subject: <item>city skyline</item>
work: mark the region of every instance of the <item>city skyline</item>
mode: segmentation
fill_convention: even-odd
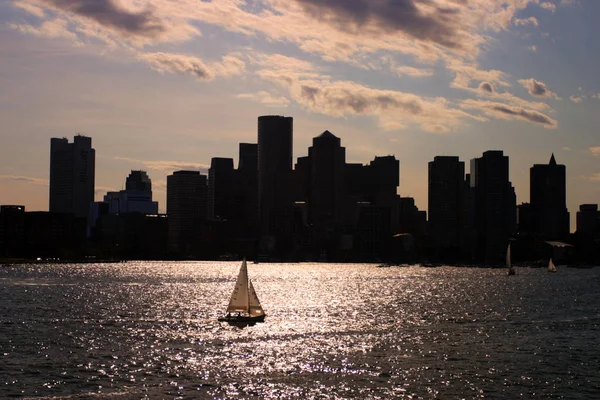
[[[529,167],[546,163],[552,153],[567,167],[567,201],[573,231],[575,214],[580,204],[599,203],[600,187],[596,112],[600,83],[597,79],[593,16],[600,12],[599,3],[572,1],[499,1],[484,9],[483,2],[471,1],[468,7],[452,1],[435,1],[427,11],[423,1],[380,2],[378,6],[355,7],[327,1],[182,2],[179,10],[162,1],[151,1],[152,8],[145,11],[128,1],[103,1],[105,14],[92,12],[85,1],[20,0],[1,4],[0,77],[0,118],[3,122],[0,151],[0,204],[24,204],[28,210],[48,210],[48,140],[52,137],[69,137],[78,132],[93,138],[96,150],[96,201],[109,191],[120,191],[130,170],[146,169],[154,184],[154,198],[165,212],[166,176],[176,170],[196,169],[207,175],[211,157],[233,158],[236,163],[238,142],[256,142],[256,116],[276,113],[295,117],[293,162],[307,154],[313,138],[327,129],[343,140],[347,163],[367,163],[376,156],[395,155],[401,164],[400,195],[414,197],[419,210],[427,210],[427,164],[437,155],[458,156],[464,163],[489,150],[502,150],[510,159],[510,180],[515,188],[518,203],[529,202]],[[440,17],[443,5],[457,10],[448,20]],[[402,20],[402,9],[415,11],[412,23]]]

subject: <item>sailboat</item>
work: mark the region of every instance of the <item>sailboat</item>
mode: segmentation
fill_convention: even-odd
[[[514,268],[511,263],[511,250],[510,243],[509,243],[506,254],[506,263],[508,270],[508,275],[515,275],[516,272]]]
[[[557,272],[556,266],[554,264],[552,260],[552,258],[550,258],[547,271],[550,272]]]
[[[247,323],[264,322],[265,314],[252,283],[248,278],[248,272],[245,257],[241,265],[235,286],[228,305],[225,316],[218,318],[218,321],[233,323]]]

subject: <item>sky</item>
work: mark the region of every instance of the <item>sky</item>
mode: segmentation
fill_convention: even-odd
[[[342,140],[348,162],[368,164],[376,156],[394,155],[400,162],[400,195],[414,198],[419,209],[427,210],[427,164],[437,155],[459,156],[469,171],[469,161],[487,150],[503,150],[510,160],[510,178],[516,190],[518,204],[529,201],[529,168],[534,164],[547,164],[553,152],[558,163],[567,166],[567,200],[573,229],[579,204],[600,203],[600,40],[600,1],[592,0],[69,0],[0,0],[0,204],[19,204],[31,211],[48,209],[49,148],[51,137],[72,137],[78,133],[92,137],[96,155],[96,199],[100,200],[108,190],[121,190],[131,169],[145,169],[152,180],[154,197],[163,213],[166,208],[166,175],[181,169],[207,170],[212,157],[232,157],[237,162],[239,142],[257,143],[257,116],[274,114],[294,117],[294,160],[307,154],[313,138],[328,129]]]

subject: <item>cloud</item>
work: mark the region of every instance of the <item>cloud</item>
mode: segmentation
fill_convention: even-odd
[[[235,96],[238,98],[245,99],[249,99],[263,104],[268,107],[286,107],[290,104],[290,100],[285,97],[276,97],[265,91],[261,91],[257,93],[253,93],[239,94]]]
[[[186,21],[185,17],[180,18],[173,15],[168,15],[170,9],[164,9],[161,1],[146,2],[105,0],[17,0],[13,5],[41,18],[46,17],[48,21],[64,24],[74,34],[78,34],[82,37],[97,39],[111,46],[119,45],[126,48],[125,41],[138,46],[158,42],[169,42],[186,40],[201,33]]]
[[[154,69],[162,73],[166,72],[170,73],[187,74],[192,76],[201,81],[210,81],[219,76],[227,76],[238,75],[245,71],[245,63],[241,60],[232,56],[224,56],[220,62],[214,62],[207,66],[199,57],[170,53],[159,52],[157,53],[138,53],[138,59],[146,62]]]
[[[200,163],[176,161],[166,161],[146,160],[132,159],[134,158],[116,156],[112,158],[115,160],[124,161],[134,164],[143,165],[148,169],[168,173],[179,170],[189,170],[200,171],[206,173],[211,166],[204,164]]]
[[[592,155],[596,156],[600,156],[600,146],[596,146],[594,147],[590,147],[589,150],[590,151]]]
[[[339,29],[353,34],[395,32],[401,32],[411,37],[421,40],[435,43],[448,48],[462,48],[465,33],[460,25],[461,9],[448,3],[443,7],[438,5],[434,2],[422,0],[355,0],[346,2],[337,0],[296,0],[313,18],[334,25]]]
[[[516,18],[513,21],[514,25],[519,26],[532,25],[539,28],[539,24],[538,19],[532,16],[524,19]]]
[[[475,64],[469,65],[459,60],[456,59],[452,60],[448,60],[446,64],[447,68],[455,73],[455,77],[450,86],[455,88],[464,89],[469,89],[472,81],[484,81],[496,86],[510,86],[507,75],[501,71],[492,69],[490,70],[482,70]]]
[[[40,186],[48,186],[50,182],[46,179],[30,177],[15,175],[0,175],[0,180],[18,181]]]
[[[476,100],[468,99],[461,102],[461,107],[468,109],[474,109],[483,111],[487,116],[503,119],[516,119],[541,125],[547,128],[553,129],[557,127],[557,121],[538,111],[491,101],[481,100]]]
[[[555,12],[556,10],[556,6],[554,3],[546,1],[540,3],[540,7],[552,11],[550,12]]]
[[[412,77],[428,77],[433,75],[433,69],[421,69],[408,66],[393,66],[392,70],[402,76],[404,75]]]
[[[257,75],[266,81],[270,81],[288,90],[290,98],[310,111],[335,117],[367,116],[375,118],[382,129],[389,130],[405,129],[409,125],[417,125],[426,131],[440,133],[451,131],[465,119],[481,119],[456,108],[452,108],[448,101],[442,98],[425,98],[414,94],[391,90],[378,89],[350,81],[337,81],[326,75],[320,75],[317,69],[304,62],[287,57],[281,65],[266,61],[273,59],[268,55],[261,55],[256,58],[262,68],[257,71]],[[292,67],[298,66],[299,70]]]
[[[112,0],[43,0],[42,2],[50,6],[63,11],[81,16],[97,22],[103,26],[114,29],[127,36],[139,36],[151,38],[156,38],[167,29],[161,20],[156,16],[150,8],[143,11],[130,11],[123,8],[118,5]]]
[[[581,178],[585,180],[588,180],[592,182],[600,182],[600,172],[593,173],[593,174],[589,176],[582,176]]]
[[[493,93],[494,91],[493,86],[488,82],[483,82],[479,85],[479,89],[489,93]]]
[[[23,33],[41,37],[56,38],[65,38],[70,40],[79,46],[81,44],[76,34],[69,30],[67,25],[67,21],[58,19],[46,21],[37,27],[26,24],[11,24],[8,26]]]
[[[533,78],[528,79],[524,79],[518,80],[518,84],[519,83],[528,90],[529,94],[535,97],[539,97],[552,98],[559,99],[557,95],[549,89],[545,83],[538,81]]]
[[[569,98],[572,102],[577,103],[579,103],[583,101],[585,97],[586,96],[581,96],[571,95]]]
[[[532,45],[527,48],[533,52],[537,52],[537,47],[536,45]]]

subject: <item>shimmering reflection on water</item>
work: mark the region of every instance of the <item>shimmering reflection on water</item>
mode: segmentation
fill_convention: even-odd
[[[268,316],[266,323],[240,329],[215,321],[225,308],[239,267],[238,262],[220,263],[148,263],[8,266],[0,268],[0,397],[53,397],[85,398],[95,393],[108,398],[413,398],[491,398],[500,399],[535,398],[600,399],[600,310],[600,268],[586,270],[562,269],[555,275],[539,269],[519,268],[515,277],[507,277],[504,270],[455,268],[377,268],[373,265],[309,264],[249,264],[250,274]]]

